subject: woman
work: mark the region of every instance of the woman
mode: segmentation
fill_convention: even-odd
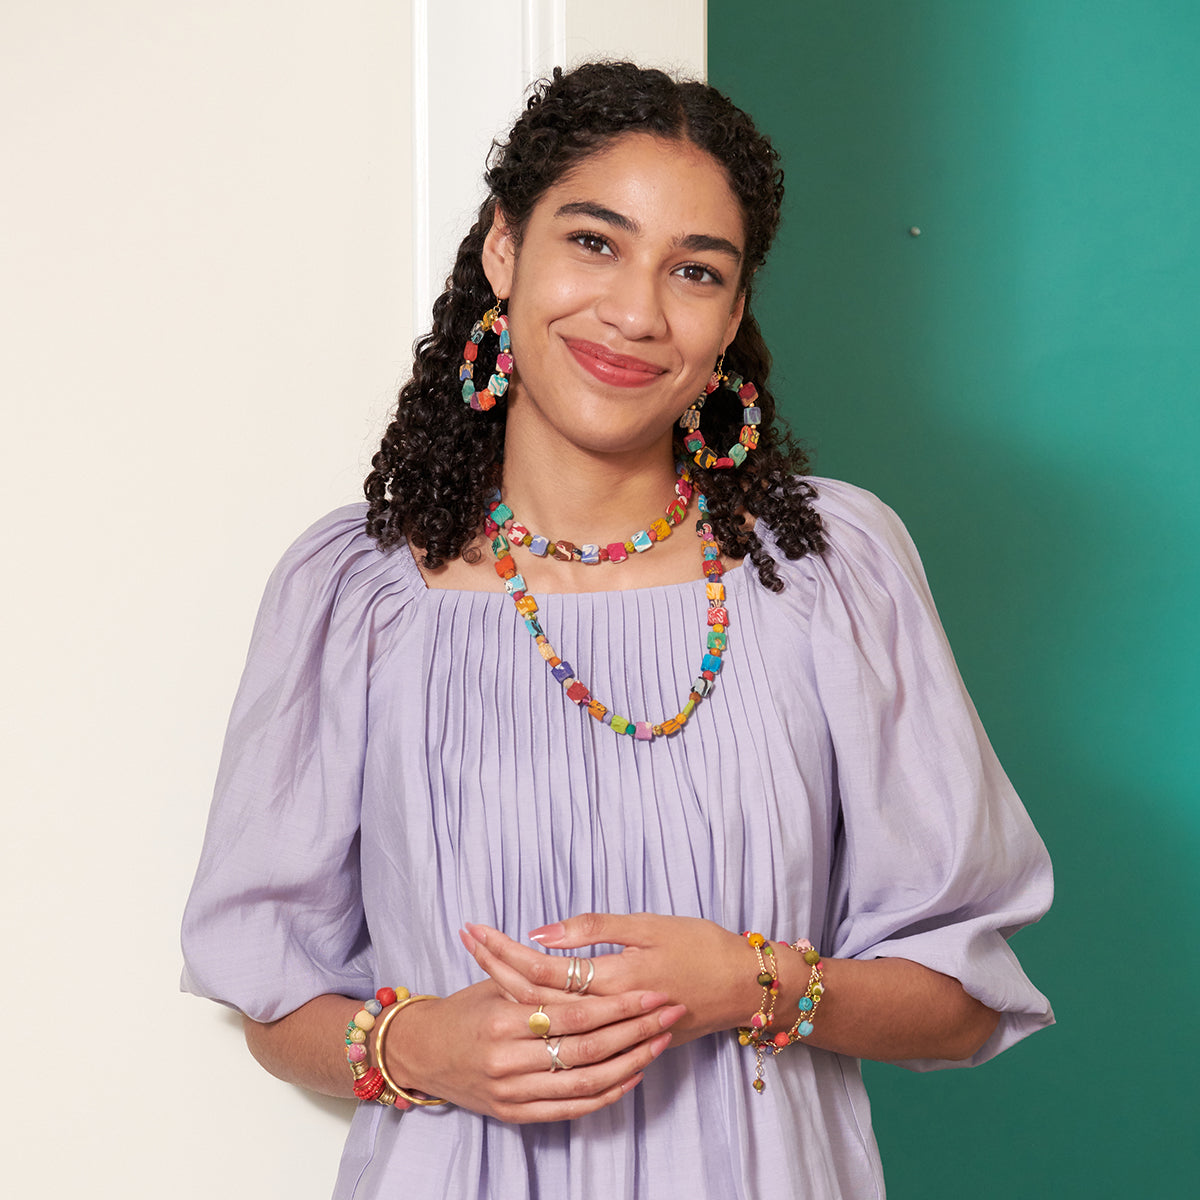
[[[427,1196],[879,1196],[884,1190],[857,1060],[866,1056],[923,1068],[984,1060],[1053,1018],[1004,940],[1049,906],[1047,856],[990,750],[946,647],[915,552],[896,518],[875,499],[845,484],[804,478],[804,458],[775,423],[766,352],[749,301],[778,222],[783,183],[775,153],[745,115],[712,89],[627,65],[600,63],[543,83],[487,170],[490,194],[463,245],[365,487],[368,505],[339,510],[302,535],[271,578],[233,715],[203,857],[185,921],[186,987],[240,1008],[253,1054],[275,1075],[330,1094],[367,1096],[353,1122],[335,1195],[374,1198],[402,1186]],[[399,1002],[386,990],[360,1019],[363,1000],[388,985],[437,998]]]

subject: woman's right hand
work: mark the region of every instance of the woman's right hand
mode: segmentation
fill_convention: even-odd
[[[665,1050],[671,1039],[669,1028],[687,1012],[683,1005],[670,1005],[667,995],[651,992],[626,992],[610,996],[558,997],[543,1005],[551,1026],[546,1040],[530,1031],[529,1018],[537,1008],[518,1004],[489,979],[442,998],[412,1004],[389,1024],[384,1047],[388,1072],[403,1088],[421,1091],[510,1124],[571,1120],[614,1103],[639,1083],[646,1067]],[[551,1046],[565,1069],[555,1069]]]

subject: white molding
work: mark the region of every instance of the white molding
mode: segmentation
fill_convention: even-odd
[[[410,71],[412,87],[411,171],[412,205],[413,331],[418,336],[424,334],[432,304],[429,283],[431,278],[430,199],[429,182],[431,162],[431,125],[429,83],[430,51],[428,17],[428,0],[413,0],[411,11],[411,56]]]
[[[536,79],[549,75],[554,67],[565,65],[567,57],[567,0],[524,0],[524,41],[523,74],[527,85]]]
[[[505,132],[521,108],[529,84],[558,66],[589,57],[626,57],[704,77],[706,0],[670,0],[654,5],[642,0],[608,0],[602,21],[597,22],[593,0],[412,0],[412,88],[413,310],[415,334],[426,332],[433,301],[440,294],[458,245],[484,194],[482,171],[493,138]]]

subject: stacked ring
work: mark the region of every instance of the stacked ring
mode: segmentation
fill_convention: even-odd
[[[563,990],[569,993],[581,995],[586,994],[595,976],[595,962],[591,959],[582,959],[572,955],[567,961],[567,980]],[[587,969],[586,979],[582,978],[585,965]]]

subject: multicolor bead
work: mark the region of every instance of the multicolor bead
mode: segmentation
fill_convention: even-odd
[[[789,1030],[770,1035],[766,1032],[773,1010],[774,998],[781,985],[773,960],[769,970],[764,963],[764,955],[774,955],[774,949],[759,934],[745,933],[746,937],[759,955],[761,969],[756,981],[764,988],[764,1003],[746,1026],[740,1028],[737,1033],[739,1045],[753,1047],[756,1053],[755,1090],[761,1093],[765,1085],[763,1078],[764,1057],[768,1050],[774,1056],[795,1042],[811,1035],[814,1027],[812,1019],[823,995],[822,966],[819,953],[807,939],[799,940],[790,947],[799,953],[810,970],[808,985],[797,1005],[799,1015],[794,1025]]]
[[[383,1073],[379,1068],[370,1065],[366,1042],[368,1031],[375,1027],[376,1019],[388,1008],[402,999],[407,1000],[410,994],[407,988],[397,989],[386,987],[378,990],[373,998],[367,1000],[347,1025],[345,1035],[345,1056],[354,1078],[353,1090],[356,1097],[364,1101],[376,1101],[384,1106],[406,1109],[411,1107],[410,1102],[396,1094],[388,1085]]]
[[[707,499],[702,494],[697,498],[701,518],[697,523],[697,533],[700,540],[709,609],[706,618],[708,629],[700,673],[693,683],[682,711],[659,722],[633,721],[610,710],[590,694],[589,688],[575,677],[572,666],[557,655],[533,614],[537,609],[536,599],[529,595],[511,554],[507,553],[497,534],[501,524],[507,524],[509,540],[521,544],[523,534],[531,551],[545,553],[550,541],[529,532],[514,522],[510,511],[497,496],[490,509],[484,528],[490,531],[497,573],[504,582],[505,591],[511,595],[554,679],[565,688],[568,698],[618,734],[643,742],[677,733],[687,722],[699,701],[711,692],[714,678],[720,670],[727,641],[728,609],[724,604],[725,588],[716,581],[724,571],[719,548],[709,521]],[[640,534],[646,538],[646,548],[670,534],[671,513]],[[694,493],[685,471],[681,473],[677,492],[685,507]],[[614,543],[606,547],[609,561],[620,561],[629,551],[628,544]],[[556,543],[556,550],[571,543]],[[597,547],[585,546],[589,554]],[[614,548],[622,552],[619,558],[614,553]]]
[[[679,427],[685,432],[684,446],[698,466],[704,469],[730,469],[741,466],[745,462],[748,452],[757,447],[759,436],[757,430],[762,418],[761,408],[754,403],[758,398],[757,388],[751,383],[746,383],[737,374],[726,374],[719,363],[706,385],[705,391],[679,419]],[[708,397],[721,385],[735,392],[743,404],[743,425],[738,441],[722,456],[717,455],[706,443],[700,429],[701,411]]]
[[[510,353],[511,337],[506,316],[500,313],[499,302],[473,326],[463,352],[463,360],[459,372],[459,378],[462,382],[461,397],[476,411],[489,411],[505,393],[514,364]],[[474,380],[474,365],[478,359],[480,342],[488,331],[497,335],[499,344],[496,360],[496,369],[483,389],[477,389]]]
[[[532,533],[527,527],[516,521],[507,506],[494,510],[484,528],[490,537],[506,534],[511,544],[523,547],[541,558],[549,554],[561,561],[573,561],[588,565],[597,565],[602,562],[621,563],[632,554],[645,552],[658,542],[665,540],[686,515],[694,492],[693,484],[686,470],[680,466],[674,495],[664,510],[664,515],[623,542],[614,542],[606,545],[588,544],[577,546],[570,541],[553,539]]]

